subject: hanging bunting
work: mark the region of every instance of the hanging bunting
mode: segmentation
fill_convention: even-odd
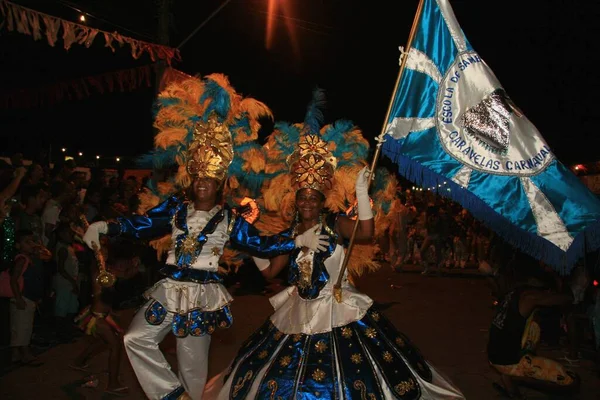
[[[5,92],[0,92],[0,108],[28,108],[46,105],[52,105],[65,100],[81,99],[89,97],[94,92],[101,94],[116,91],[122,92],[135,90],[144,87],[149,87],[153,84],[151,78],[155,65],[145,65],[139,67],[115,71],[56,83],[39,88],[23,89],[17,89]]]
[[[146,52],[153,62],[157,60],[165,60],[170,66],[172,60],[181,61],[179,50],[166,46],[142,41],[121,35],[117,32],[109,32],[96,29],[59,18],[24,7],[5,0],[0,0],[0,29],[5,28],[11,32],[15,31],[31,36],[36,40],[41,39],[44,35],[49,45],[54,47],[58,40],[58,36],[62,27],[63,48],[68,51],[75,43],[89,48],[100,33],[104,38],[105,46],[115,52],[117,44],[120,48],[127,44],[131,49],[132,58],[138,59]]]

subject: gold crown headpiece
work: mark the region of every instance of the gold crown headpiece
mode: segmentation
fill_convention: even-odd
[[[309,134],[305,133],[301,135],[298,147],[287,159],[292,181],[292,186],[296,191],[307,188],[316,190],[324,194],[332,188],[332,182],[337,164],[337,160],[329,149],[326,142],[317,134]]]
[[[233,160],[234,155],[233,146],[233,141],[231,133],[226,125],[219,122],[216,115],[214,113],[209,116],[208,121],[200,121],[195,124],[193,132],[193,139],[188,148],[186,168],[188,173],[194,177],[205,178],[211,178],[221,182],[226,178],[228,169]]]

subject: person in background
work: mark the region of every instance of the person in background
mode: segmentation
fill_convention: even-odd
[[[53,286],[55,293],[54,315],[57,323],[57,330],[59,334],[63,339],[69,335],[69,331],[71,326],[70,322],[79,309],[79,303],[78,299],[80,287],[79,276],[79,262],[73,244],[75,234],[68,223],[60,223],[56,230],[57,236],[57,242],[55,254],[55,258],[57,263],[57,272],[54,277]]]
[[[41,243],[44,235],[44,226],[39,213],[47,200],[45,191],[43,191],[40,185],[27,185],[22,188],[21,195],[22,204],[25,208],[15,217],[16,230],[28,230],[32,231],[38,241]]]
[[[54,236],[53,238],[54,231],[59,222],[61,211],[65,204],[69,204],[73,197],[73,188],[72,184],[61,180],[57,180],[52,183],[51,188],[51,198],[46,203],[42,215],[42,220],[44,224],[44,234],[43,241],[44,245],[50,248],[53,248]]]
[[[42,248],[32,231],[26,230],[18,230],[15,235],[15,240],[17,252],[11,272],[11,278],[10,283],[13,295],[10,302],[10,316],[11,336],[10,345],[12,349],[12,361],[21,363],[31,366],[38,366],[42,365],[31,352],[30,345],[36,308],[38,304],[42,299],[44,293],[43,282],[43,267],[39,260],[40,255],[48,251]]]
[[[92,339],[89,343],[69,366],[73,369],[88,372],[89,362],[92,358],[106,350],[109,350],[108,367],[108,380],[105,392],[112,395],[123,396],[128,394],[128,387],[122,384],[119,377],[122,354],[122,338],[124,330],[114,318],[113,309],[116,292],[116,281],[113,286],[107,287],[101,286],[97,279],[100,273],[99,260],[94,258],[92,265],[93,300],[91,306],[87,307],[76,317],[75,321],[81,330]],[[100,262],[106,261],[106,270],[115,275],[118,282],[121,277],[112,267],[109,256],[112,249],[106,237],[100,250],[103,258]]]
[[[502,386],[494,382],[494,387],[504,395],[513,398],[520,398],[518,384],[528,384],[546,392],[563,393],[573,393],[579,389],[579,377],[573,372],[568,370],[557,361],[536,355],[536,350],[540,337],[540,326],[536,320],[536,310],[546,307],[565,306],[573,303],[573,295],[571,291],[565,292],[551,291],[545,283],[533,275],[524,275],[525,265],[521,265],[516,283],[511,290],[503,290],[506,294],[500,302],[490,328],[487,350],[489,362],[494,369],[501,374]],[[529,268],[529,273],[534,272],[533,268]]]

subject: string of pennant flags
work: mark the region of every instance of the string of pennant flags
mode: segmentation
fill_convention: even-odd
[[[63,48],[68,51],[74,44],[84,45],[87,49],[95,42],[98,36],[103,37],[106,47],[115,52],[117,47],[129,46],[133,59],[139,59],[142,55],[147,54],[153,62],[161,60],[171,65],[173,61],[181,61],[179,49],[136,39],[122,35],[117,32],[110,32],[94,28],[30,9],[5,0],[0,0],[0,29],[5,29],[10,32],[15,31],[33,37],[35,41],[45,38],[50,46],[54,47],[59,39],[59,35],[62,31]]]

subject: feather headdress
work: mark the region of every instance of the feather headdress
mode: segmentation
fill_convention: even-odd
[[[141,158],[139,162],[160,169],[176,168],[175,174],[158,182],[153,182],[139,194],[141,206],[138,212],[143,213],[169,196],[190,186],[193,176],[208,177],[223,183],[223,195],[228,200],[239,204],[243,196],[256,197],[265,178],[264,168],[266,164],[265,153],[262,147],[257,141],[260,125],[259,118],[272,117],[270,109],[263,102],[250,98],[245,98],[236,92],[225,75],[216,73],[203,78],[184,76],[170,82],[159,95],[156,104],[154,126],[158,131],[154,140],[155,148],[151,153]],[[230,264],[239,265],[242,261],[235,252],[228,250],[221,261]],[[169,236],[151,243],[159,254],[171,245]]]
[[[250,98],[245,98],[236,92],[224,74],[211,74],[202,78],[191,77],[171,82],[159,95],[156,105],[156,112],[154,125],[158,132],[155,138],[155,149],[142,160],[151,161],[154,168],[162,168],[178,165],[177,173],[170,180],[173,192],[190,186],[192,176],[204,176],[224,181],[228,176],[233,178],[235,189],[243,185],[250,191],[256,192],[262,184],[262,175],[252,174],[257,167],[265,164],[264,153],[257,141],[260,124],[259,119],[265,117],[272,118],[272,112],[263,102]],[[225,185],[225,190],[231,189],[229,185]]]
[[[313,92],[313,99],[307,110],[304,122],[294,124],[283,122],[276,122],[274,131],[268,138],[264,147],[269,161],[266,171],[271,177],[263,188],[261,203],[263,211],[255,226],[267,234],[273,234],[288,228],[293,223],[295,212],[295,194],[298,189],[308,187],[318,190],[325,194],[325,207],[334,212],[346,212],[355,202],[355,184],[358,173],[367,163],[366,159],[369,152],[369,145],[359,129],[350,120],[339,120],[323,126],[324,92],[318,89]],[[354,275],[360,275],[364,272],[377,269],[379,265],[375,260],[378,247],[374,245],[357,245],[348,266]],[[376,213],[382,208],[376,201],[373,206]],[[298,162],[303,156],[306,163],[302,165]],[[373,197],[378,200],[379,192],[374,192]],[[387,188],[395,183],[380,186]]]

